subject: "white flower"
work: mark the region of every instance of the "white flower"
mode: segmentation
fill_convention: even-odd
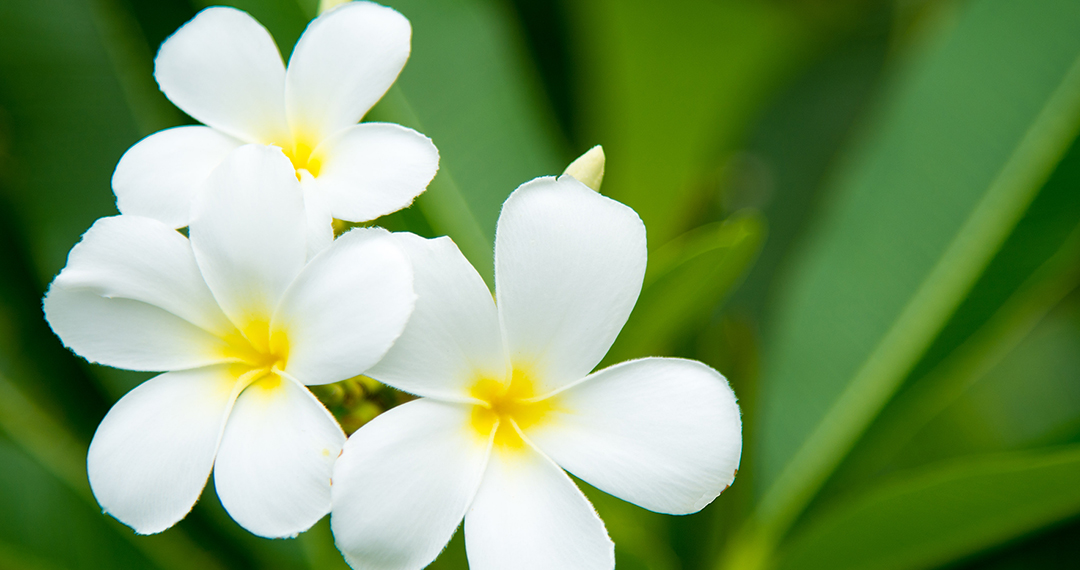
[[[537,179],[518,188],[504,204],[498,224],[495,252],[497,306],[481,279],[448,238],[432,240],[394,234],[414,264],[417,305],[409,325],[385,358],[366,374],[390,385],[423,397],[378,416],[349,439],[334,470],[331,521],[337,544],[355,569],[418,570],[433,561],[464,517],[468,559],[473,570],[610,569],[614,564],[613,546],[596,512],[562,469],[613,495],[660,513],[685,514],[702,509],[732,482],[741,455],[741,420],[734,395],[723,376],[698,361],[653,357],[624,363],[591,374],[623,326],[639,294],[646,263],[645,228],[633,210],[593,191],[570,176]]]
[[[128,150],[118,163],[112,182],[120,212],[154,218],[177,229],[188,225],[195,189],[230,151],[245,143],[275,144],[289,156],[304,189],[313,254],[332,241],[331,217],[355,222],[366,221],[408,206],[426,187],[438,168],[438,152],[429,139],[410,129],[387,123],[357,123],[394,82],[410,54],[411,27],[407,19],[394,10],[367,2],[353,2],[325,13],[312,21],[297,43],[286,69],[270,33],[246,13],[226,6],[204,9],[163,43],[155,62],[155,77],[164,94],[183,111],[208,126],[179,126],[151,135]]]
[[[410,262],[385,231],[367,229],[348,232],[305,265],[306,233],[301,191],[287,158],[271,146],[251,145],[236,150],[209,178],[195,205],[188,238],[158,220],[128,215],[99,219],[70,253],[67,266],[53,282],[43,303],[48,322],[67,347],[90,361],[133,370],[168,371],[136,387],[112,408],[99,427],[89,448],[88,469],[92,490],[105,511],[142,534],[161,532],[183,518],[196,502],[213,468],[217,493],[230,516],[253,533],[269,537],[291,536],[306,529],[329,511],[331,468],[346,438],[334,419],[303,385],[335,382],[361,373],[381,358],[404,328],[415,301]]]

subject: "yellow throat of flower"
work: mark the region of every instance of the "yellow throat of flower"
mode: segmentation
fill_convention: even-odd
[[[281,145],[282,150],[291,161],[296,172],[297,179],[301,180],[301,171],[306,171],[314,177],[318,176],[321,169],[321,160],[318,154],[314,153],[317,143],[312,141],[309,137],[303,136],[295,136],[291,144],[287,144]]]
[[[496,448],[508,450],[521,450],[527,446],[517,429],[524,430],[549,419],[555,403],[549,398],[539,399],[531,375],[520,369],[514,368],[509,386],[493,379],[481,377],[475,382],[470,391],[471,395],[481,402],[474,406],[471,417],[471,426],[479,437],[486,440],[495,428],[494,443]]]
[[[242,385],[237,387],[241,390],[252,384],[265,389],[277,387],[280,383],[281,379],[278,373],[284,370],[288,360],[289,346],[287,336],[283,330],[272,331],[268,319],[255,319],[227,339],[226,357],[236,362],[237,378]]]

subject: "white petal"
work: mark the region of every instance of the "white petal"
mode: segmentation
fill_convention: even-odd
[[[285,290],[305,265],[307,250],[307,225],[300,186],[290,162],[278,148],[260,145],[248,145],[235,150],[211,175],[197,197],[189,232],[191,241],[201,272],[219,304],[241,331],[253,322],[269,318]]]
[[[553,397],[553,417],[526,430],[529,438],[562,467],[601,490],[651,510],[671,514],[694,513],[708,504],[733,482],[740,460],[742,443],[740,414],[734,394],[721,374],[697,361],[668,358],[649,358],[620,364],[600,371]]]
[[[227,364],[189,371],[165,373],[141,384],[116,403],[99,426],[91,443],[87,460],[89,480],[95,496],[105,511],[142,534],[160,533],[183,518],[196,502],[209,476],[227,415],[234,398],[233,389],[236,379]]]
[[[312,21],[299,40],[291,56],[285,81],[285,94],[289,123],[295,135],[318,141],[347,126],[355,124],[382,96],[396,79],[408,58],[410,50],[411,28],[407,19],[392,9],[368,2],[352,2],[324,14]]]
[[[276,376],[258,381],[244,391],[238,399],[226,426],[214,471],[215,488],[225,509],[242,526],[256,535],[273,538],[294,536],[307,529],[329,512],[332,467],[345,442],[345,435],[331,415],[307,389],[291,379]]]
[[[314,152],[320,162],[317,188],[328,204],[335,218],[356,222],[366,221],[397,211],[410,205],[415,197],[423,192],[436,174],[439,160],[438,151],[430,139],[411,129],[388,123],[364,123],[346,129],[324,141]]]
[[[366,374],[402,390],[429,397],[459,401],[467,398],[470,387],[482,376],[494,379],[504,379],[508,368],[503,348],[496,310],[491,294],[482,279],[448,237],[428,240],[412,234],[398,233],[394,237],[413,263],[415,289],[418,296],[415,309],[405,331],[382,360]]]
[[[284,100],[285,69],[275,43],[267,30],[245,12],[228,7],[214,7],[203,10],[178,30],[162,44],[155,61],[155,77],[161,89],[171,101],[188,114],[203,123],[246,142],[281,143],[288,137]]]
[[[234,329],[220,309],[200,273],[190,243],[183,235],[158,221],[148,218],[124,215],[98,219],[69,254],[67,264],[53,284],[68,289],[86,289],[106,298],[135,300],[160,308],[220,336],[231,334]]]
[[[44,299],[44,312],[49,325],[66,347],[89,361],[123,369],[153,371],[189,369],[222,362],[226,359],[228,347],[220,338],[156,306],[123,298],[108,299],[89,289],[71,288],[53,284]]]
[[[206,126],[183,126],[164,130],[144,138],[126,152],[121,158],[112,177],[112,188],[117,197],[117,208],[123,214],[144,216],[156,219],[174,228],[186,227],[190,222],[192,202],[196,191],[214,168],[233,150],[243,143]]]
[[[318,181],[306,170],[298,170],[304,197],[304,206],[307,224],[307,256],[309,260],[329,246],[334,239],[333,217],[325,200],[318,190]]]
[[[565,473],[550,460],[534,450],[527,448],[518,452],[495,452],[491,454],[486,472],[476,497],[465,519],[465,535],[470,570],[550,570],[602,570],[615,568],[614,546],[593,507]]]
[[[541,394],[582,378],[600,362],[626,321],[639,295],[646,264],[645,227],[633,209],[600,195],[568,175],[557,179],[549,177],[536,179],[519,187],[504,203],[497,227],[495,254],[496,295],[510,357],[516,367],[530,369]]]
[[[472,501],[484,472],[489,446],[489,438],[470,433],[470,406],[421,399],[404,404],[381,415],[358,431],[349,439],[335,467],[332,491],[333,507],[331,522],[337,545],[353,568],[369,570],[419,570],[432,562],[450,539]]]
[[[286,293],[272,321],[272,329],[286,334],[288,350],[287,372],[305,384],[321,384],[339,381],[363,373],[383,356],[404,329],[415,304],[412,269],[408,259],[384,229],[355,229],[343,235],[307,265]]]

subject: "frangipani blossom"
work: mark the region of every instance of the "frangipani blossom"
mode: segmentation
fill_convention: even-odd
[[[188,226],[195,189],[232,150],[246,143],[274,144],[284,150],[303,186],[311,239],[308,247],[314,253],[332,241],[331,217],[357,222],[370,220],[408,206],[433,178],[438,167],[438,152],[429,139],[410,129],[387,123],[357,123],[396,80],[410,54],[411,26],[397,11],[368,2],[351,2],[323,14],[310,23],[293,50],[287,70],[270,33],[247,13],[223,6],[204,9],[163,43],[155,61],[155,77],[163,93],[182,110],[207,126],[180,126],[150,135],[127,151],[118,164],[112,182],[119,212],[155,218],[174,228]]]
[[[380,359],[403,330],[415,303],[410,262],[385,230],[353,229],[306,263],[307,236],[301,192],[288,159],[274,147],[251,145],[236,150],[209,178],[195,205],[188,238],[158,220],[126,214],[97,221],[70,253],[67,265],[53,282],[44,301],[46,319],[67,347],[92,362],[133,370],[166,371],[131,390],[110,410],[95,434],[89,450],[88,471],[92,491],[104,510],[142,534],[157,533],[173,525],[191,511],[213,468],[215,487],[224,507],[237,522],[255,534],[270,537],[292,536],[310,527],[329,511],[331,470],[346,437],[324,406],[303,386],[340,381],[361,373]]]
[[[331,525],[339,548],[356,570],[405,570],[422,568],[435,559],[463,518],[469,563],[473,570],[608,569],[614,567],[614,548],[598,515],[563,469],[602,490],[653,511],[675,514],[696,513],[732,483],[741,455],[741,419],[734,395],[723,376],[700,362],[670,358],[649,358],[626,362],[590,374],[614,341],[638,298],[646,264],[645,228],[634,211],[567,176],[537,179],[518,188],[505,202],[498,223],[495,252],[496,303],[482,280],[448,238],[425,240],[409,234],[394,234],[414,264],[417,307],[403,335],[368,376],[422,397],[382,414],[350,437],[333,472]]]

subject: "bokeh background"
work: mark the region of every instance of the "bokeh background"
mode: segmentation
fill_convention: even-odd
[[[741,401],[746,432],[742,469],[733,487],[701,513],[686,517],[658,516],[585,487],[615,540],[620,570],[907,569],[1074,569],[1080,559],[1080,113],[1080,3],[1070,0],[393,0],[414,25],[413,54],[398,82],[366,119],[401,122],[431,136],[442,152],[441,170],[429,190],[410,209],[376,221],[386,227],[452,237],[490,282],[492,237],[501,201],[521,182],[559,172],[576,156],[598,142],[608,154],[604,193],[635,208],[647,224],[651,258],[642,297],[607,362],[645,355],[675,355],[701,359],[728,375]],[[153,54],[164,39],[205,5],[202,0],[0,0],[0,569],[199,569],[344,570],[325,521],[293,540],[261,540],[241,530],[223,511],[210,486],[188,519],[158,536],[140,537],[100,512],[86,482],[85,452],[95,427],[113,402],[147,376],[92,366],[64,350],[41,318],[40,298],[71,247],[97,217],[116,214],[108,179],[120,155],[142,136],[190,121],[161,95],[151,77]],[[235,2],[269,27],[285,57],[317,9],[316,0],[243,0]],[[349,394],[325,392],[345,422],[392,404],[396,397],[355,382]],[[466,569],[461,532],[431,569]]]

